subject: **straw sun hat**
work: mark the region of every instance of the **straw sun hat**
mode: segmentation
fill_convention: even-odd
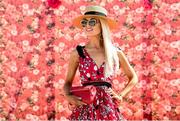
[[[108,24],[110,29],[115,29],[119,26],[118,25],[117,21],[116,21],[112,19],[107,17],[108,12],[107,11],[106,9],[100,6],[94,5],[89,5],[91,6],[87,6],[85,10],[84,15],[79,16],[73,19],[72,21],[73,25],[81,29],[82,29],[81,21],[83,18],[90,17],[97,18],[101,18],[106,20]]]

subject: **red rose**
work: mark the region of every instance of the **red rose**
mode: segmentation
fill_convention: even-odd
[[[53,8],[58,8],[60,6],[61,2],[60,0],[47,0],[49,6]]]
[[[152,8],[152,4],[151,0],[144,0],[144,8],[147,9],[151,9]]]

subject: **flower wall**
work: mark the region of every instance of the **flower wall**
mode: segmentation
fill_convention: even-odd
[[[49,119],[66,120],[67,116],[71,114],[71,110],[68,108],[68,104],[63,95],[62,87],[65,81],[67,71],[69,54],[78,44],[85,44],[87,41],[85,34],[80,30],[72,26],[71,20],[82,13],[86,6],[95,3],[104,7],[109,11],[109,16],[117,20],[119,24],[119,28],[111,33],[114,40],[114,44],[122,49],[126,55],[130,63],[138,75],[139,81],[129,94],[123,100],[119,107],[122,113],[127,120],[140,120],[144,119],[155,120],[180,120],[180,97],[179,93],[180,77],[180,26],[180,3],[176,0],[95,0],[67,0],[61,1],[55,0],[51,1],[39,0],[1,0],[0,3],[0,120],[14,120],[18,119],[33,120],[47,120]],[[121,68],[119,76],[112,80],[113,87],[118,93],[127,85],[128,79]],[[80,85],[79,75],[78,71],[72,85]]]

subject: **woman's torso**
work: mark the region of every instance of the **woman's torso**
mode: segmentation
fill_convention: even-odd
[[[88,48],[87,50],[85,46],[77,46],[77,49],[80,56],[79,57],[79,69],[81,81],[82,84],[90,82],[96,82],[103,81],[110,82],[110,81],[112,77],[106,78],[105,80],[104,75],[105,59],[99,61],[98,59],[100,58],[104,58],[102,53],[97,54],[89,53]],[[96,62],[94,59],[97,59],[98,61],[98,65]],[[96,55],[96,57],[94,56],[90,56],[92,55]],[[101,56],[103,57],[100,57]]]

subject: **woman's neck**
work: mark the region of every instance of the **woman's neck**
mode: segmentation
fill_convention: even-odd
[[[96,35],[98,36],[94,36],[88,37],[89,43],[88,41],[88,45],[90,48],[94,48],[99,49],[103,48],[103,47],[101,43],[101,37],[100,36],[102,35]]]

